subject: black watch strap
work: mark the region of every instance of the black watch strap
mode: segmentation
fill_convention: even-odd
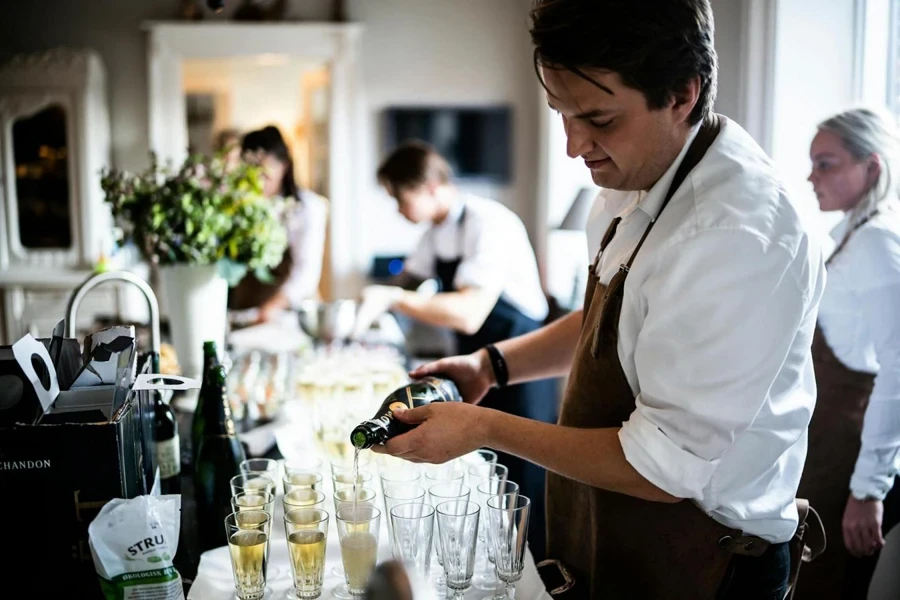
[[[495,379],[497,388],[503,388],[508,384],[509,378],[509,373],[507,363],[501,351],[493,344],[489,344],[484,347],[488,354]]]

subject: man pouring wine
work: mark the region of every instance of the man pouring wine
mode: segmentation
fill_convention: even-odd
[[[799,524],[795,496],[802,469],[815,394],[810,348],[824,280],[824,263],[765,153],[738,124],[713,113],[717,73],[710,0],[539,0],[532,14],[533,57],[550,106],[560,114],[567,133],[567,155],[584,160],[601,192],[587,230],[593,261],[583,310],[534,332],[465,355],[434,362],[411,374],[418,377],[440,373],[456,382],[466,403],[439,403],[395,413],[396,418],[418,427],[374,449],[419,462],[442,462],[485,446],[524,458],[548,469],[547,555],[564,563],[575,577],[578,598],[784,598],[791,563],[788,544]],[[476,406],[490,388],[567,374],[568,386],[556,426]]]

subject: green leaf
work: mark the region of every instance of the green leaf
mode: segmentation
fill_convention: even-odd
[[[218,274],[226,280],[231,288],[239,283],[247,273],[248,269],[246,265],[224,258],[216,262]]]

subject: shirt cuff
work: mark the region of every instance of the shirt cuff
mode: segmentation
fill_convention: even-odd
[[[648,420],[639,410],[635,410],[619,431],[619,438],[626,460],[648,481],[674,497],[701,500],[705,489],[717,466],[718,461],[707,461],[681,448],[671,441],[659,428]]]
[[[884,453],[860,452],[850,483],[850,489],[853,497],[861,500],[869,498],[883,501],[892,487],[897,473],[897,464],[900,453],[900,449],[895,449],[890,453]]]

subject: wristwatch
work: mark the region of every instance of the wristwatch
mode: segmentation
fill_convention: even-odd
[[[507,364],[505,358],[500,350],[493,344],[489,344],[484,347],[488,354],[490,362],[495,379],[497,388],[502,388],[507,385],[509,378],[509,373]]]

